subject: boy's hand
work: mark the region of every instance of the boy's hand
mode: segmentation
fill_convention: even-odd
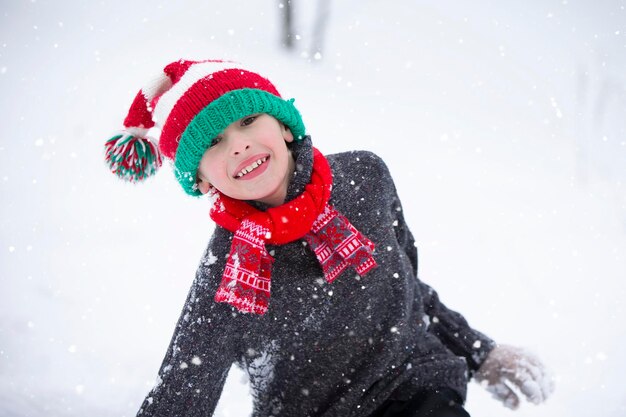
[[[521,392],[531,403],[538,404],[546,400],[555,388],[553,379],[540,360],[534,355],[522,349],[506,345],[498,345],[489,354],[474,376],[476,380],[507,407],[513,409],[517,409],[520,401],[517,392]]]

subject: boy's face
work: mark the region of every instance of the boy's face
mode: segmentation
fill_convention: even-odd
[[[247,116],[229,125],[213,142],[212,146],[206,150],[201,160],[197,173],[199,190],[204,194],[208,192],[210,184],[226,195],[237,200],[253,200],[276,206],[284,202],[289,181],[294,168],[294,162],[286,144],[293,141],[293,136],[290,130],[273,117],[267,114],[262,113]]]

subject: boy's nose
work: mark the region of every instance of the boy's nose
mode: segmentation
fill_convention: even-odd
[[[233,147],[232,152],[233,155],[236,156],[245,151],[248,149],[249,149],[250,145],[246,144],[238,148]]]
[[[230,151],[231,155],[236,156],[250,148],[250,144],[248,140],[244,137],[239,135],[235,135],[231,139],[230,143],[231,147]]]

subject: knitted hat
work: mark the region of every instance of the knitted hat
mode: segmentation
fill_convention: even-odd
[[[162,73],[142,88],[134,99],[124,123],[125,130],[107,141],[105,158],[112,172],[124,179],[133,182],[142,180],[155,173],[162,162],[161,155],[173,161],[175,174],[186,193],[196,196],[201,195],[196,185],[196,172],[203,154],[216,136],[230,124],[250,114],[267,113],[286,125],[292,132],[296,141],[305,137],[305,127],[298,111],[293,104],[294,99],[284,100],[269,80],[232,62],[214,60],[200,61],[180,60],[167,65]],[[148,129],[156,126],[161,129],[159,140],[147,137]]]

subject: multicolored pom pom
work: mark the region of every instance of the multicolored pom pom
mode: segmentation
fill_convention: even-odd
[[[132,182],[136,182],[141,181],[154,174],[162,164],[162,159],[158,148],[150,139],[133,135],[128,132],[124,132],[109,139],[105,144],[105,159],[107,164],[112,172],[122,179]]]

